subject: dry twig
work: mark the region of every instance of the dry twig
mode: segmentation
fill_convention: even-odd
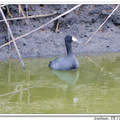
[[[22,16],[26,17],[23,10],[21,5],[18,5],[19,13],[19,17],[22,13]]]
[[[26,16],[28,16],[29,12],[28,14],[29,10],[28,4],[25,5],[26,9]]]
[[[32,34],[33,33],[48,25],[49,24],[63,16],[66,15],[76,9],[82,5],[81,4],[74,6],[74,7],[60,15],[59,15],[46,23],[35,29],[29,32],[14,39],[15,41],[22,38]],[[13,42],[13,38],[12,40],[0,46],[0,48],[4,47],[4,46],[8,45]]]
[[[12,14],[11,14],[9,9],[8,6],[6,6],[8,15],[11,17],[13,17]]]
[[[22,17],[9,18],[8,17],[7,21],[18,20],[26,19],[39,18],[52,16],[56,14],[58,12],[54,12],[52,13],[41,15],[35,15]],[[0,22],[4,22],[4,20],[0,20]]]
[[[85,45],[89,44],[88,43],[93,37],[102,27],[108,20],[117,9],[118,9],[119,5],[118,4],[115,8],[114,10],[113,8],[113,10],[106,19],[98,28],[91,36],[92,37],[88,37],[90,38],[83,44]]]
[[[18,5],[19,11],[19,16],[22,14],[23,17],[27,17],[26,16],[21,5]],[[26,24],[28,24],[28,22],[29,21],[25,20]]]
[[[56,30],[56,34],[59,30],[59,21],[57,21]]]
[[[0,7],[0,11],[3,18],[4,19],[7,26],[9,32],[11,36],[13,42],[18,55],[20,61],[23,68],[24,68],[24,62],[23,61],[20,53],[15,41],[15,39],[12,32],[8,22],[7,21],[5,16],[1,8]]]

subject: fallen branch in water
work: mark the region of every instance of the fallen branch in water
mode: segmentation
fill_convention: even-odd
[[[87,59],[97,67],[101,70],[99,71],[103,71],[104,69],[104,67],[102,67],[90,58],[91,57],[86,56]]]

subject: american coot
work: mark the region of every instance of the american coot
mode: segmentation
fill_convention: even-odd
[[[72,41],[77,41],[77,39],[75,37],[68,35],[65,37],[65,44],[67,52],[67,55],[63,57],[57,58],[55,60],[51,61],[50,60],[49,67],[55,70],[70,70],[75,69],[79,67],[79,64],[75,56],[72,52],[72,48],[71,45]]]

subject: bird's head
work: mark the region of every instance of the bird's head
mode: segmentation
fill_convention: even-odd
[[[69,35],[68,35],[65,37],[65,43],[70,43],[79,41],[73,36]]]

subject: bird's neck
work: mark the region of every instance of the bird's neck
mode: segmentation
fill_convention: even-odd
[[[71,43],[67,43],[66,45],[67,55],[71,55],[72,53],[72,48]]]

